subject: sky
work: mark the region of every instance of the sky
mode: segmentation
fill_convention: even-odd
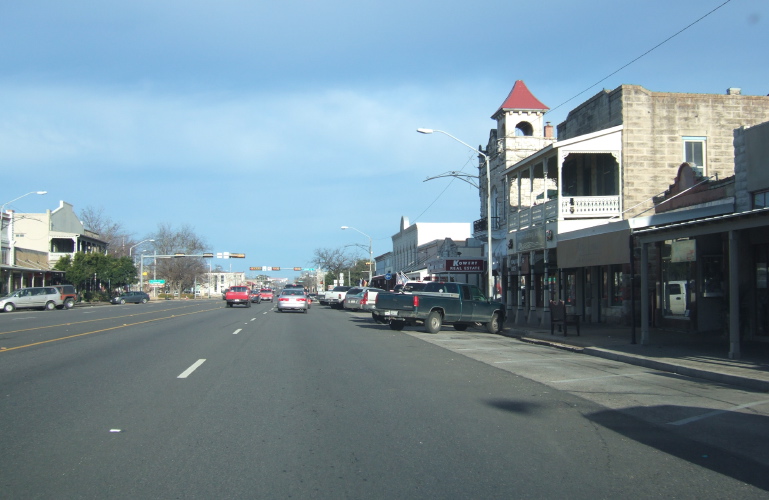
[[[192,226],[214,252],[245,253],[246,259],[214,260],[212,264],[240,272],[256,266],[282,267],[271,277],[296,277],[287,267],[311,268],[315,249],[344,249],[354,256],[367,257],[370,236],[375,257],[390,250],[402,216],[413,222],[471,222],[480,218],[479,190],[456,178],[438,176],[451,170],[477,174],[477,154],[443,134],[418,135],[417,127],[443,130],[475,147],[486,143],[495,122],[490,119],[519,79],[550,109],[545,119],[557,126],[573,108],[603,90],[634,83],[653,91],[724,94],[731,86],[751,95],[769,95],[769,3],[765,0],[652,0],[641,2],[552,0],[548,2],[432,0],[278,0],[133,0],[129,2],[34,0],[19,2],[3,0],[0,11],[0,204],[32,191],[47,190],[46,196],[27,196],[7,207],[24,213],[55,209],[63,199],[76,209],[98,208],[141,241],[163,224]]]

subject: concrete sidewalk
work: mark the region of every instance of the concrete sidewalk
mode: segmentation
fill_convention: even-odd
[[[551,335],[550,330],[513,325],[508,322],[502,334],[525,342],[542,344],[636,365],[761,391],[769,392],[769,342],[745,341],[741,342],[741,360],[728,359],[729,343],[726,335],[708,335],[686,332],[657,329],[650,330],[650,345],[640,345],[640,328],[636,328],[636,344],[631,343],[631,327],[600,324],[581,324],[580,329],[581,335],[577,336],[576,328],[570,325],[567,336],[558,331]]]

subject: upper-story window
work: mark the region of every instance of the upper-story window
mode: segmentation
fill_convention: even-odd
[[[683,137],[684,161],[693,165],[695,170],[699,175],[704,176],[706,175],[706,137],[687,137]]]
[[[769,191],[764,191],[760,192],[753,193],[753,208],[756,209],[769,207]]]

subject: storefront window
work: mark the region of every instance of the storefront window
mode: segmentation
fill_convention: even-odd
[[[621,306],[623,302],[624,287],[623,284],[623,273],[620,265],[610,266],[611,286],[611,306]]]
[[[565,295],[564,300],[566,304],[572,306],[576,306],[576,270],[568,270],[565,274]]]
[[[664,243],[662,249],[662,276],[663,280],[660,299],[663,315],[683,318],[689,318],[695,299],[694,287],[696,272],[696,241],[692,239],[682,239],[680,240],[669,240]]]

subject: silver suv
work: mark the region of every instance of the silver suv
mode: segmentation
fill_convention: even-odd
[[[30,287],[17,290],[0,299],[0,310],[7,312],[11,312],[16,309],[29,308],[39,308],[43,310],[52,310],[58,307],[63,306],[64,302],[59,291],[53,287]]]

